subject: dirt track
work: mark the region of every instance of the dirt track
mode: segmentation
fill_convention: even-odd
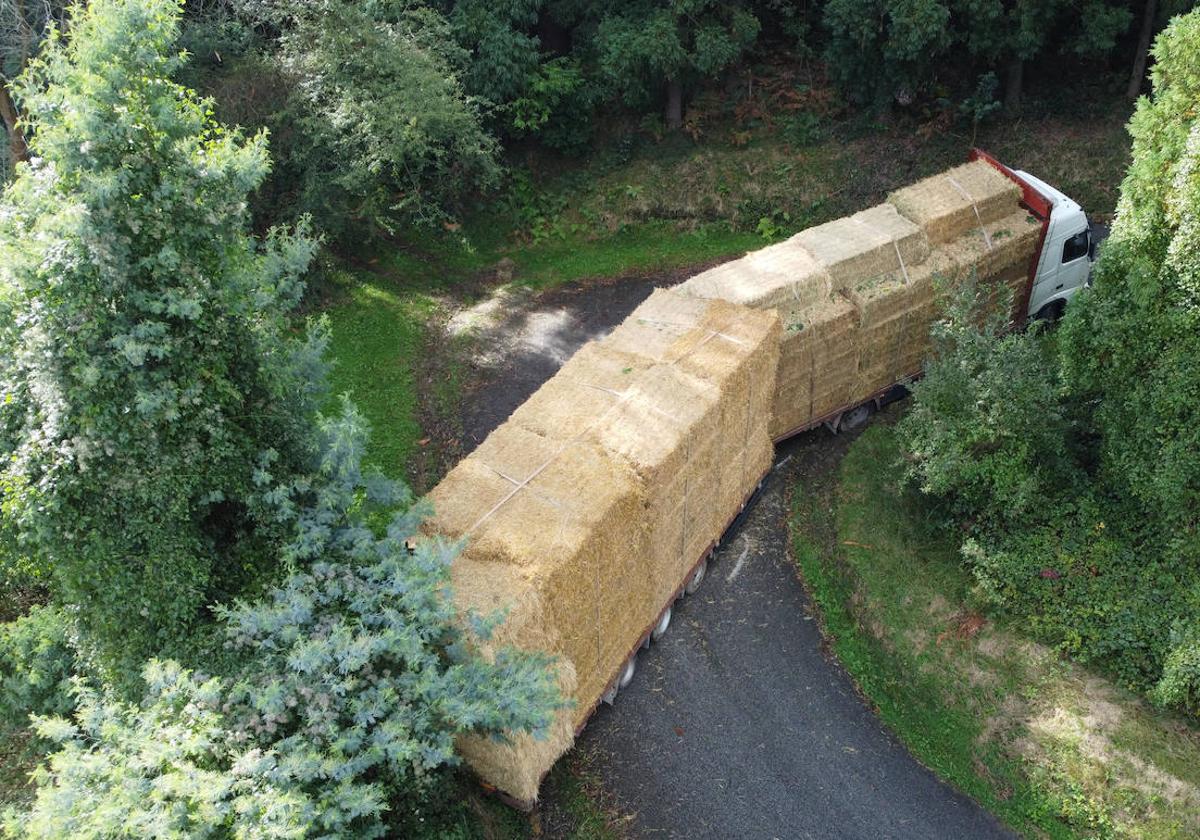
[[[699,593],[678,604],[667,636],[639,656],[638,674],[612,707],[602,707],[584,732],[577,747],[622,811],[631,815],[627,832],[636,837],[727,838],[979,838],[1012,836],[974,802],[947,787],[913,759],[870,712],[839,665],[826,654],[811,605],[790,558],[788,540],[789,489],[796,481],[830,476],[849,442],[818,430],[782,445],[761,499],[723,544]],[[678,282],[678,274],[568,287],[539,298],[524,296],[478,307],[476,384],[464,398],[462,452],[469,452],[580,346],[615,326],[656,287]],[[545,836],[558,837],[554,819],[547,819]]]

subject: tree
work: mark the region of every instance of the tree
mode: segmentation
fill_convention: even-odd
[[[1153,47],[1152,97],[1139,99],[1130,126],[1133,159],[1121,188],[1116,219],[1095,271],[1094,287],[1074,299],[1047,358],[1022,358],[1011,351],[1032,339],[1014,335],[979,352],[955,353],[949,366],[932,365],[904,427],[916,474],[929,490],[950,495],[971,537],[963,552],[983,591],[1004,607],[1021,613],[1034,632],[1080,659],[1104,663],[1129,684],[1148,689],[1155,700],[1196,712],[1200,690],[1200,370],[1200,66],[1200,12],[1174,19]]]
[[[285,122],[299,133],[282,162],[299,186],[295,210],[311,213],[323,231],[342,237],[352,221],[371,230],[391,230],[401,225],[434,226],[453,219],[463,196],[495,186],[499,179],[498,142],[482,125],[488,103],[465,92],[461,81],[469,66],[469,54],[457,45],[447,21],[433,9],[396,2],[363,4],[349,0],[243,0],[244,11],[278,34],[276,58],[293,87]]]
[[[954,15],[959,18],[962,41],[970,55],[1003,72],[1005,92],[1004,103],[1006,114],[1015,115],[1021,108],[1026,64],[1038,56],[1044,56],[1055,50],[1086,56],[1100,56],[1112,51],[1118,37],[1127,30],[1132,16],[1126,4],[1109,0],[1085,0],[1081,3],[1070,0],[954,0]]]
[[[824,7],[823,23],[830,36],[826,54],[833,77],[853,100],[882,107],[894,99],[911,100],[916,91],[931,79],[933,71],[953,42],[949,8],[944,0],[906,0],[899,2],[884,0],[828,0]]]
[[[35,55],[48,28],[55,23],[61,24],[66,3],[61,0],[11,0],[0,5],[0,121],[8,137],[11,167],[28,158],[28,149],[16,104],[11,97],[9,87]]]
[[[669,128],[681,127],[684,92],[699,79],[714,77],[727,68],[753,43],[759,33],[759,23],[754,14],[740,4],[706,0],[640,0],[632,3],[611,2],[591,8],[589,13],[595,21],[594,47],[603,73],[629,104],[644,104],[661,93],[664,103],[664,118]]]
[[[544,656],[502,648],[486,658],[477,651],[501,617],[458,614],[449,595],[449,566],[460,546],[424,539],[411,555],[405,543],[427,511],[400,484],[363,473],[360,462],[367,435],[359,415],[348,404],[340,417],[323,421],[320,468],[306,480],[282,486],[265,468],[258,480],[281,489],[283,509],[298,527],[283,553],[302,567],[260,598],[217,610],[233,662],[223,677],[201,678],[171,662],[149,664],[144,674],[148,690],[138,706],[103,699],[84,689],[75,721],[41,719],[39,731],[64,743],[38,775],[39,790],[31,814],[10,814],[9,825],[25,827],[22,837],[107,837],[121,832],[138,836],[368,837],[405,836],[404,829],[384,827],[388,810],[399,811],[393,822],[405,821],[438,768],[455,762],[454,739],[465,732],[503,738],[507,732],[544,733],[562,702]],[[386,511],[393,511],[378,537],[367,524]]]
[[[1146,62],[1154,32],[1157,14],[1157,0],[1146,0],[1144,7],[1137,45],[1132,69],[1126,92],[1127,99],[1134,100],[1140,95],[1145,76]]]
[[[913,407],[899,425],[899,434],[909,457],[908,475],[927,493],[945,498],[959,515],[988,530],[1029,526],[1053,506],[1049,502],[1078,477],[1067,446],[1071,421],[1064,410],[1062,389],[1053,357],[1048,354],[1040,331],[1007,332],[1008,307],[983,316],[986,290],[969,281],[949,296],[946,317],[933,326],[936,353],[926,366],[925,376],[913,386]]]
[[[266,457],[281,476],[308,471],[315,455],[312,419],[319,393],[320,332],[293,339],[289,317],[316,242],[303,234],[274,230],[261,242],[248,235],[247,197],[270,169],[264,134],[246,138],[213,122],[210,104],[170,80],[184,58],[173,52],[181,4],[172,0],[97,0],[73,13],[69,43],[54,31],[18,86],[34,156],[0,200],[0,420],[0,513],[9,541],[50,579],[57,599],[73,608],[90,661],[118,683],[134,681],[144,657],[192,645],[207,606],[261,584],[276,572],[277,546],[288,533],[254,477]]]

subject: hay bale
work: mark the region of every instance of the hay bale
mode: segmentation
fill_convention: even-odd
[[[602,418],[629,395],[636,381],[650,365],[645,359],[613,352],[595,341],[584,346],[512,414],[510,421],[547,438],[564,439],[583,431],[580,418]]]
[[[951,169],[894,192],[888,198],[888,202],[903,216],[923,229],[931,245],[949,242],[1015,211],[1021,196],[1016,184],[990,165],[982,161],[975,161]]]
[[[509,565],[479,562],[460,557],[451,566],[451,584],[455,603],[461,614],[474,613],[485,616],[504,611],[505,617],[486,642],[474,637],[474,645],[490,661],[501,648],[512,647],[543,652],[560,657],[555,662],[555,676],[563,697],[573,697],[577,690],[577,677],[572,661],[563,657],[559,637],[547,616],[542,596],[521,568]],[[566,708],[557,713],[545,738],[536,739],[526,734],[508,733],[508,742],[477,736],[463,736],[456,741],[457,750],[483,780],[524,801],[535,800],[542,775],[573,744],[575,709]]]
[[[828,297],[831,281],[823,266],[794,241],[789,240],[750,253],[745,256],[696,275],[674,288],[679,293],[702,299],[719,299],[756,308],[768,308],[793,304],[804,306]]]
[[[610,675],[602,656],[613,637],[627,639],[641,629],[647,586],[635,583],[640,572],[635,559],[644,557],[648,537],[642,490],[633,472],[587,440],[562,441],[549,439],[508,422],[495,431],[429,494],[435,511],[426,528],[450,539],[469,538],[460,560],[521,568],[523,579],[536,589],[545,607],[545,619],[557,634],[559,652],[569,660],[577,673],[579,700],[594,700]],[[604,603],[604,588],[629,586],[630,594],[620,606]]]
[[[851,216],[807,229],[789,240],[803,247],[827,270],[835,290],[869,277],[873,277],[900,270],[902,261],[905,265],[916,264],[924,260],[928,253],[928,243],[920,228],[903,218],[887,205],[881,205]]]
[[[537,799],[541,780],[547,771],[574,744],[575,722],[575,709],[564,709],[557,712],[544,737],[536,738],[527,733],[506,733],[506,740],[476,735],[459,736],[455,742],[457,752],[480,779],[522,802],[532,802]],[[573,697],[576,693],[576,683],[574,670],[568,661],[558,660],[555,666],[555,675],[562,697]]]
[[[931,303],[935,295],[935,286],[941,278],[952,278],[958,275],[960,268],[956,260],[942,248],[938,248],[923,262],[908,268],[906,272],[895,272],[879,277],[866,279],[843,290],[843,294],[856,308],[861,326],[865,329],[894,317],[899,313]]]
[[[813,393],[827,380],[839,377],[853,377],[857,367],[858,316],[854,304],[840,296],[809,307],[784,310],[776,390],[770,405],[771,419],[769,434],[775,438],[807,425],[816,418],[813,409]]]

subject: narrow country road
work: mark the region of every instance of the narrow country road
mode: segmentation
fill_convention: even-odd
[[[698,593],[677,604],[671,627],[662,640],[640,654],[636,677],[612,707],[601,707],[577,744],[623,812],[633,815],[627,830],[637,838],[861,838],[865,840],[1012,837],[998,821],[968,798],[952,790],[912,758],[863,703],[844,671],[825,651],[817,622],[788,552],[789,487],[807,475],[826,475],[835,468],[849,440],[818,430],[782,445],[762,495],[743,521],[729,533]],[[477,328],[486,357],[463,407],[465,452],[469,452],[581,345],[617,324],[657,286],[678,283],[679,277],[665,276],[565,289],[518,303]]]

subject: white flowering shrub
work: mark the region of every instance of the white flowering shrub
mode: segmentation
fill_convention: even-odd
[[[247,197],[270,169],[265,134],[247,138],[214,122],[210,103],[170,80],[184,58],[173,51],[181,8],[175,0],[96,0],[72,12],[68,39],[53,33],[16,88],[26,116],[32,160],[20,166],[0,203],[0,563],[41,574],[59,601],[74,606],[83,648],[109,679],[135,683],[147,656],[180,653],[210,605],[272,578],[286,531],[254,480],[256,466],[268,453],[278,474],[311,470],[315,413],[322,333],[293,338],[290,320],[316,243],[302,233],[274,231],[260,241],[248,233]]]

